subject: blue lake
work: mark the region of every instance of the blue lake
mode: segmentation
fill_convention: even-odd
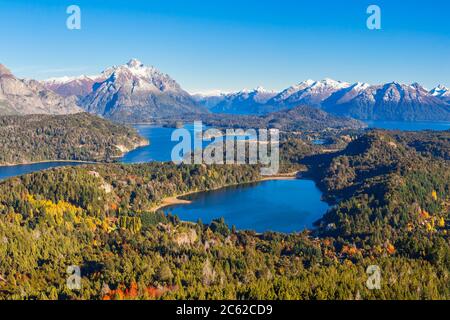
[[[147,125],[135,125],[135,127],[138,131],[140,135],[150,140],[150,145],[139,148],[128,153],[121,159],[121,162],[130,164],[133,163],[141,163],[153,161],[163,162],[172,161],[172,150],[180,141],[171,141],[172,133],[177,129],[171,128],[159,127]],[[207,147],[211,142],[218,141],[223,141],[224,137],[218,137],[216,138],[211,138],[207,142],[205,138],[201,143],[203,148]],[[194,126],[192,125],[185,125],[184,129],[188,130],[192,138],[191,146],[193,149],[193,140],[195,135]],[[239,136],[231,136],[224,139],[233,139],[240,140],[245,139],[245,137]],[[174,155],[175,160],[181,160],[184,155]],[[255,139],[257,138],[250,135],[249,140]],[[207,130],[209,128],[203,125],[203,130]]]
[[[154,161],[164,162],[171,160],[171,153],[173,148],[178,142],[171,142],[171,136],[174,129],[170,128],[158,127],[146,125],[136,125],[135,127],[138,131],[140,135],[150,140],[150,145],[136,149],[126,154],[121,161],[125,163],[140,163]],[[192,127],[186,127],[190,132],[194,132]]]
[[[25,165],[7,166],[0,166],[0,180],[15,176],[21,175],[33,172],[57,167],[66,166],[72,166],[84,164],[79,162],[42,162],[44,163],[29,164]]]
[[[261,182],[254,184],[235,186],[209,192],[194,194],[185,198],[193,201],[189,204],[177,205],[164,208],[164,212],[177,215],[182,220],[196,222],[200,219],[206,224],[215,219],[223,217],[228,225],[234,225],[239,229],[253,230],[259,232],[269,231],[288,232],[296,232],[312,227],[314,222],[321,218],[328,209],[327,203],[321,201],[321,193],[312,181],[306,180],[275,180]]]

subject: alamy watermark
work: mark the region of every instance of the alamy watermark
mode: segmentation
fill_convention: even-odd
[[[367,19],[366,24],[366,25],[369,30],[381,30],[381,8],[377,5],[370,5],[367,9],[366,13],[370,15]]]
[[[366,270],[368,277],[367,282],[366,280],[366,285],[369,290],[380,290],[381,288],[381,269],[379,266],[375,265],[370,265]]]
[[[68,266],[66,271],[69,276],[67,277],[66,282],[67,288],[70,290],[81,290],[81,271],[80,267],[75,265],[70,265],[72,266]]]
[[[71,5],[67,7],[66,12],[69,16],[66,21],[66,27],[70,30],[80,30],[81,28],[81,10],[79,6],[75,5]]]
[[[180,142],[172,149],[171,159],[174,163],[205,164],[246,164],[261,165],[261,175],[273,175],[278,173],[279,169],[279,129],[226,129],[224,132],[217,129],[211,128],[204,131],[202,122],[195,121],[193,133],[186,128],[182,128],[174,130],[171,137],[172,141]]]
[[[373,4],[368,6],[366,12],[369,16],[366,21],[366,25],[369,30],[381,30],[381,8],[377,5]],[[71,5],[67,7],[66,12],[69,16],[66,21],[66,27],[70,30],[81,30],[81,8],[77,5]]]

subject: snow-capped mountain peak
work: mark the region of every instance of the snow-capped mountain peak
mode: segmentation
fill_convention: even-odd
[[[253,91],[261,93],[273,93],[276,91],[265,89],[265,88],[261,86],[257,86]]]
[[[87,80],[95,80],[102,76],[99,75],[82,75],[78,76],[69,76],[57,77],[49,78],[45,80],[43,80],[44,83],[55,84],[65,84],[73,81],[77,81],[79,82]]]
[[[140,68],[144,67],[144,64],[142,62],[135,58],[132,58],[127,64],[128,67],[131,68],[137,69]]]
[[[155,74],[163,76],[166,76],[160,72],[155,68],[152,66],[145,66],[142,62],[137,59],[133,58],[128,62],[124,65],[117,68],[117,70],[127,69],[129,71],[134,75],[140,77],[150,77]]]
[[[166,92],[178,95],[186,96],[186,92],[182,90],[178,83],[166,74],[161,72],[153,66],[146,66],[139,60],[134,58],[122,65],[117,65],[107,68],[99,75],[95,75],[91,76],[83,75],[75,77],[64,77],[47,79],[41,82],[45,87],[65,97],[72,96],[76,96],[81,99],[86,97],[96,89],[104,84],[132,92],[145,94],[146,92],[150,94],[159,94]],[[188,104],[192,104],[190,100]]]
[[[132,59],[123,65],[117,66],[112,67],[105,70],[104,73],[111,73],[111,75],[115,73],[127,73],[134,76],[139,77],[151,77],[153,73],[158,73],[158,72],[155,68],[151,66],[147,67],[143,63],[136,59]]]
[[[290,107],[302,104],[306,104],[316,106],[320,105],[322,101],[323,101],[339,90],[350,87],[349,83],[326,78],[320,81],[311,80],[311,79],[301,82],[296,85],[290,87],[274,97],[269,103],[273,104],[277,104],[281,103],[286,106]]]
[[[430,93],[431,94],[434,96],[438,96],[439,97],[445,95],[450,95],[450,89],[449,89],[445,86],[441,84],[439,84],[439,85],[431,90]]]
[[[325,79],[318,81],[313,80],[309,79],[289,88],[288,90],[293,91],[297,91],[307,89],[311,91],[316,90],[337,90],[349,87],[351,85],[347,82],[337,81],[329,78],[325,78]]]
[[[308,79],[290,87],[285,90],[287,92],[293,92],[304,89],[310,87],[314,86],[317,82],[317,81],[309,79]]]
[[[182,91],[178,83],[166,74],[161,72],[153,66],[147,66],[137,59],[132,59],[124,65],[114,66],[105,70],[102,74],[106,82],[115,83],[133,87],[135,90],[167,92],[166,91],[178,92]]]
[[[442,100],[448,103],[450,103],[450,89],[445,86],[441,84],[436,87],[432,89],[429,93],[433,96]]]
[[[105,79],[95,84],[89,94],[82,99],[83,106],[87,111],[99,114],[108,118],[130,121],[141,121],[171,115],[178,115],[204,112],[204,109],[199,107],[190,95],[180,87],[180,85],[168,75],[161,72],[153,66],[147,66],[137,59],[132,59],[125,64],[108,68],[102,73]]]
[[[409,86],[418,90],[422,90],[429,91],[427,90],[420,84],[416,82],[413,83]]]
[[[257,87],[253,89],[249,89],[245,88],[238,91],[226,91],[218,89],[204,91],[192,93],[192,96],[199,98],[197,99],[204,98],[226,97],[235,96],[241,94],[249,94],[253,93],[258,94],[272,94],[274,95],[278,92],[271,90],[265,89],[264,87],[260,86]]]
[[[268,94],[275,93],[275,91],[265,89],[265,88],[261,86],[257,86],[257,87],[253,89],[249,89],[245,88],[237,92],[237,94],[241,93],[246,94]]]
[[[293,87],[302,88],[306,87],[310,87],[316,84],[317,82],[316,80],[308,79],[306,80],[301,82],[296,85],[292,86]]]
[[[353,90],[361,91],[365,90],[370,87],[370,84],[362,82],[358,82],[352,85],[352,87]]]
[[[350,86],[350,84],[346,82],[338,81],[334,80],[330,78],[326,78],[321,81],[317,82],[316,82],[315,86],[325,86],[337,89],[341,89],[346,88]]]
[[[224,96],[230,94],[230,92],[221,90],[219,89],[211,89],[213,90],[198,91],[190,94],[192,95],[192,96],[200,98],[217,97]]]

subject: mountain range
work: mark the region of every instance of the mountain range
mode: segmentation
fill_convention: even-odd
[[[38,81],[32,80],[18,79],[4,66],[0,63],[0,115],[44,114],[57,114],[55,115],[76,113],[84,111],[77,105],[75,97],[63,97],[57,94]]]
[[[438,86],[431,90],[430,93],[434,96],[439,98],[449,103],[450,103],[450,89],[442,85],[438,85]]]
[[[268,91],[261,87],[257,87],[255,90],[249,90],[245,89],[241,91],[227,94],[215,94],[209,95],[197,94],[193,96],[196,101],[214,113],[241,114],[256,114],[261,113],[260,107],[263,105],[277,94],[275,91]]]
[[[264,115],[303,105],[315,107],[332,114],[366,120],[450,121],[450,90],[442,84],[429,91],[416,83],[409,85],[394,82],[376,85],[370,85],[366,83],[350,83],[326,79],[320,81],[306,80],[279,92],[269,91],[259,87],[253,90],[243,90],[238,92],[191,95],[168,75],[135,59],[131,59],[127,64],[106,68],[100,75],[54,78],[42,81],[18,79],[4,66],[0,64],[0,114],[30,114],[34,113],[55,114],[76,113],[84,110],[112,120],[126,122],[147,122],[158,118],[179,117],[185,115],[214,113],[238,115]]]
[[[359,82],[354,84],[328,79],[320,81],[307,80],[276,93],[270,92],[267,100],[255,101],[253,97],[258,90],[247,92],[229,93],[220,95],[216,94],[209,96],[203,95],[200,100],[197,95],[197,101],[207,107],[209,110],[235,114],[264,114],[285,109],[290,109],[299,105],[310,105],[334,114],[347,116],[363,120],[388,120],[411,121],[427,120],[440,121],[450,121],[450,90],[441,85],[429,91],[416,83],[409,85],[402,84],[395,82],[378,85],[371,85]]]
[[[381,85],[369,86],[362,90],[357,90],[353,87],[338,91],[322,102],[323,109],[334,114],[350,116],[358,119],[367,120],[392,120],[415,121],[419,120],[426,121],[450,121],[450,106],[446,101],[435,96],[418,84],[406,85],[394,82]]]

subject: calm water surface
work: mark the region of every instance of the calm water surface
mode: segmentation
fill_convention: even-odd
[[[74,162],[46,162],[44,163],[40,163],[23,165],[9,166],[0,166],[0,180],[6,179],[6,178],[25,174],[37,171],[64,166],[73,166],[80,165],[86,163]]]
[[[196,222],[200,219],[206,224],[215,219],[223,217],[228,225],[234,225],[239,229],[246,229],[261,232],[267,231],[290,232],[302,231],[306,228],[311,228],[314,222],[323,216],[328,208],[327,203],[321,201],[321,193],[312,181],[306,180],[276,180],[272,181],[266,181],[255,184],[236,186],[192,195],[186,198],[192,200],[192,204],[178,205],[164,208],[164,212],[178,215],[181,220]]]
[[[145,125],[136,125],[135,127],[138,131],[140,135],[150,140],[150,145],[136,149],[128,153],[123,157],[122,162],[130,164],[131,163],[140,163],[154,161],[164,162],[171,160],[171,154],[173,147],[179,142],[171,142],[171,136],[174,128],[168,128]],[[186,127],[190,132],[194,132],[192,127]]]

